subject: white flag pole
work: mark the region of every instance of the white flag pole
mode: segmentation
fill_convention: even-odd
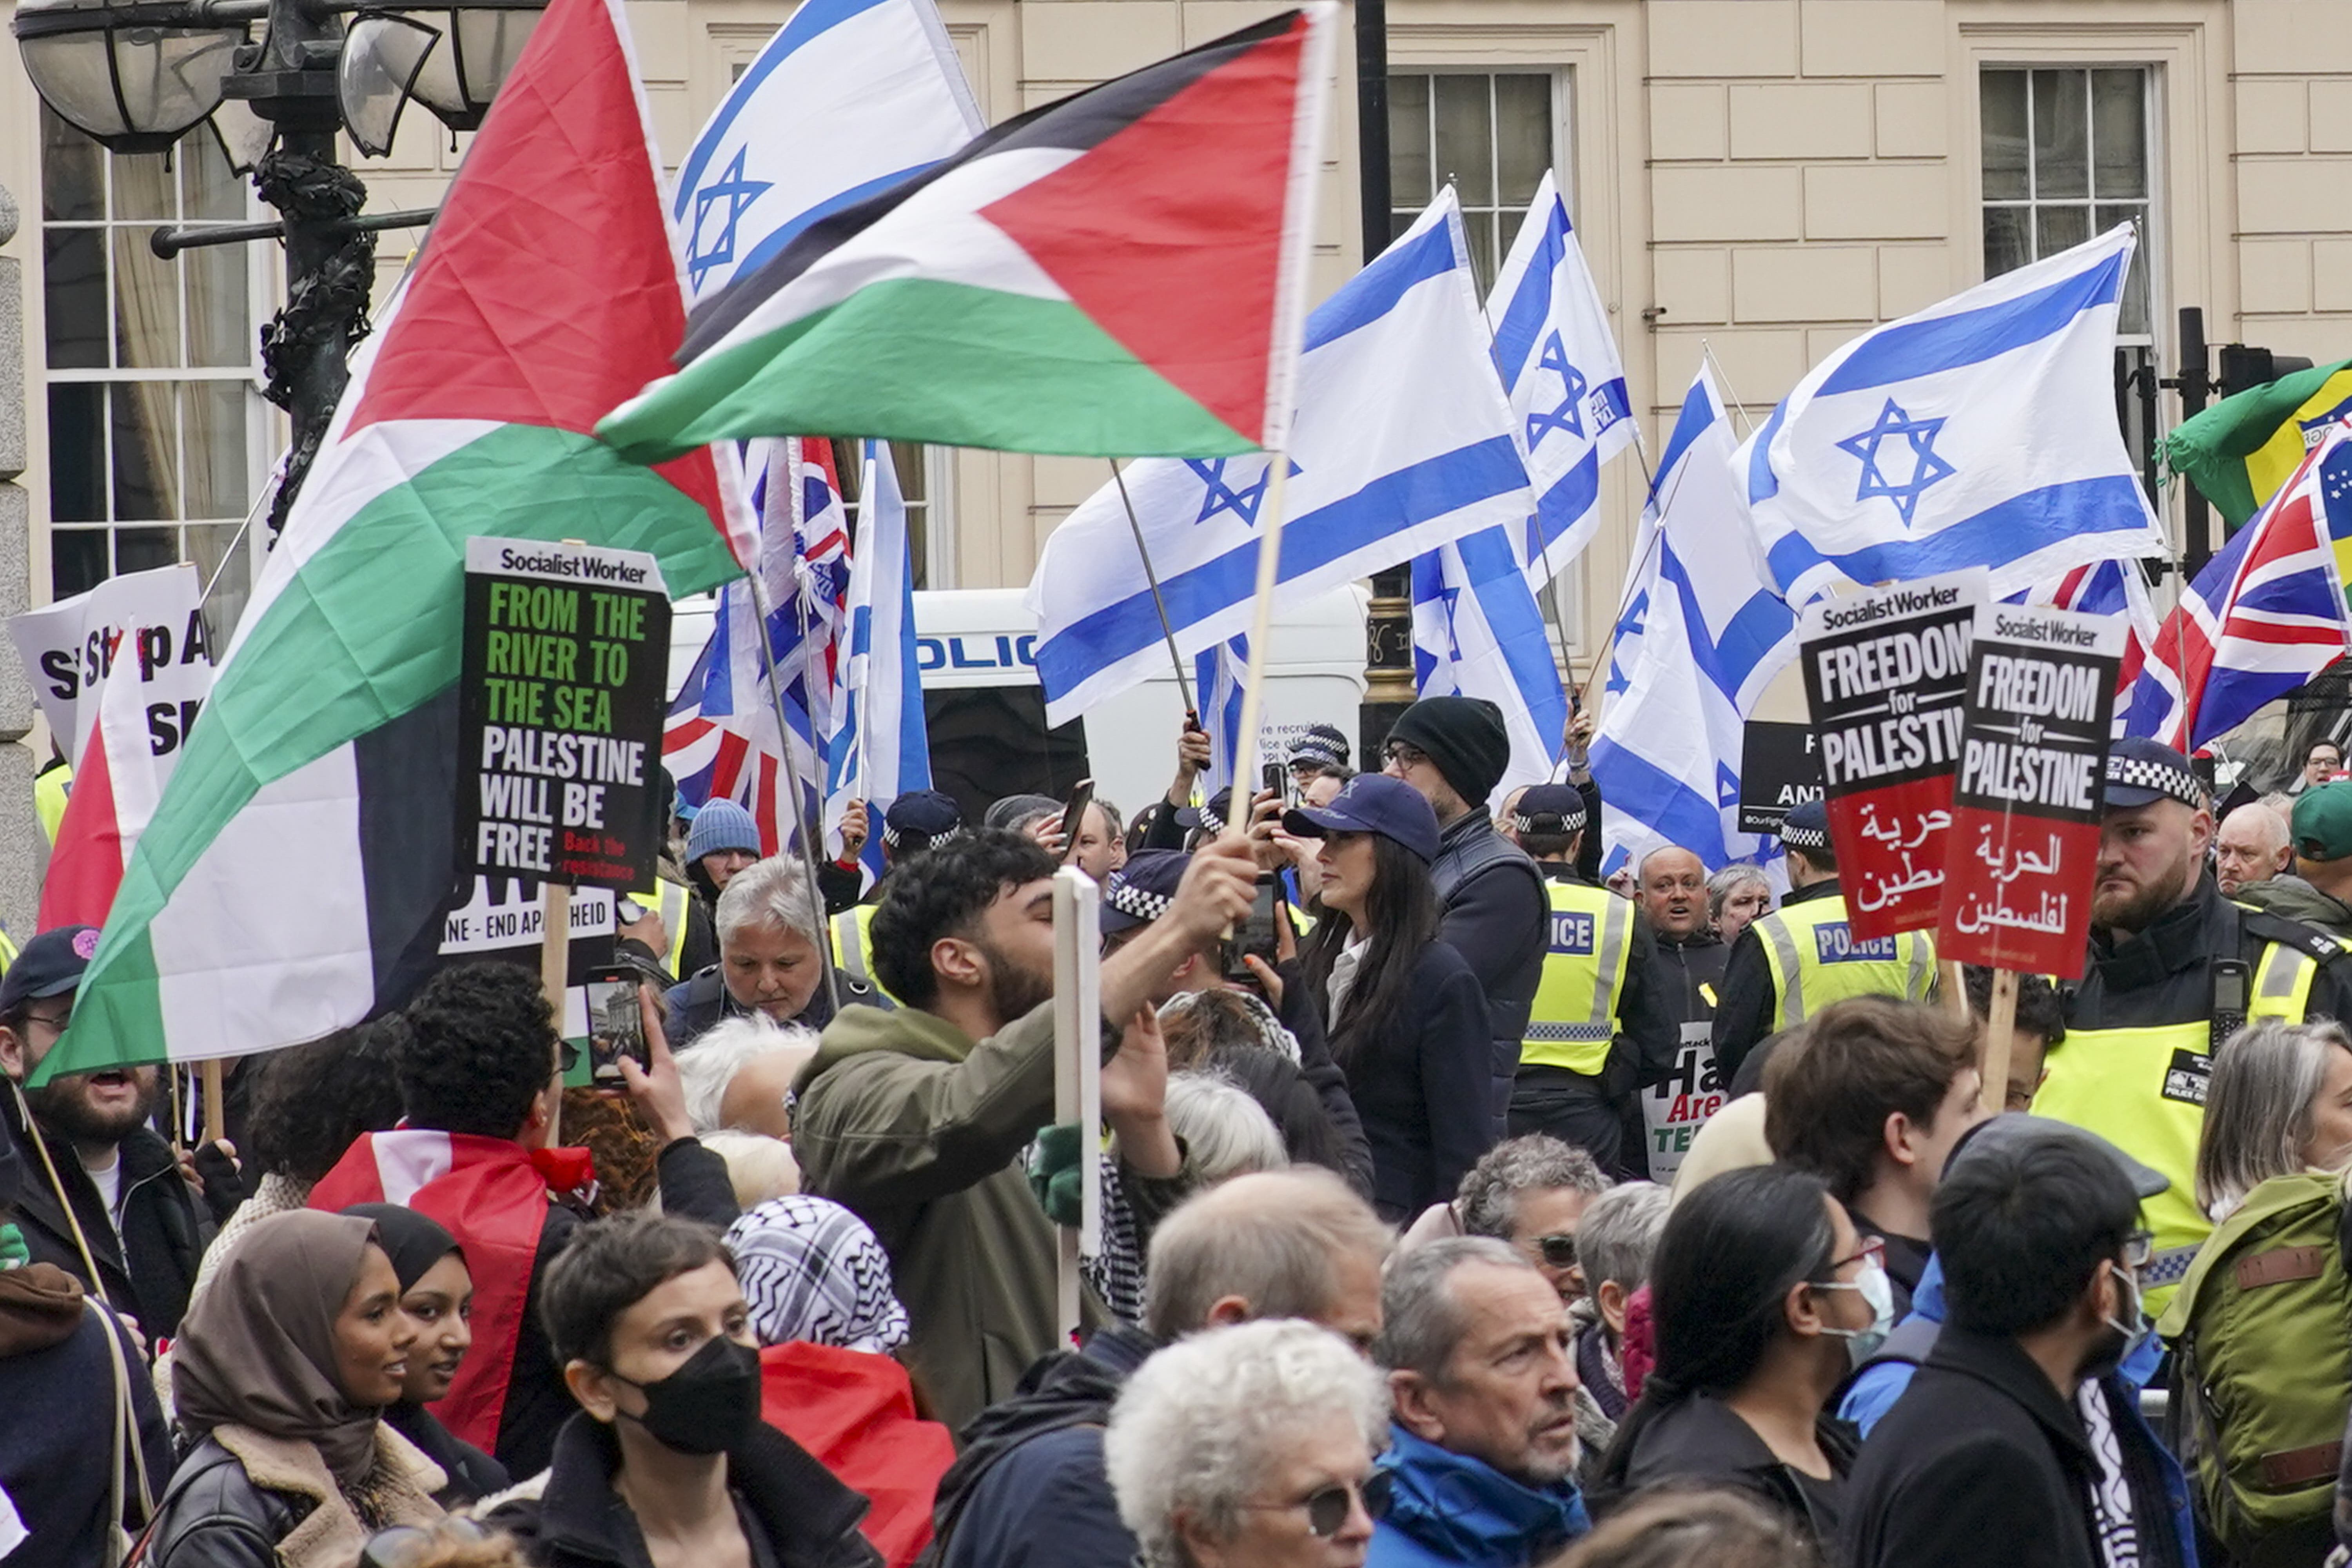
[[[1066,1340],[1078,1329],[1082,1294],[1081,1258],[1099,1256],[1101,1197],[1099,1157],[1101,1041],[1099,893],[1096,882],[1076,867],[1063,867],[1053,878],[1055,961],[1055,1123],[1076,1125],[1081,1191],[1081,1220],[1078,1227],[1058,1227],[1057,1292],[1059,1326]]]
[[[1228,813],[1227,833],[1247,837],[1260,749],[1261,700],[1279,569],[1280,551],[1289,462],[1286,449],[1270,453],[1269,487],[1265,503],[1248,661],[1245,673],[1240,720],[1241,731],[1234,776],[1234,810]]]

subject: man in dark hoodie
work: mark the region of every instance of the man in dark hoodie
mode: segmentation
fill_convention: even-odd
[[[1318,1322],[1368,1351],[1381,1327],[1381,1269],[1391,1236],[1363,1202],[1329,1172],[1303,1168],[1239,1177],[1187,1202],[1161,1223],[1150,1249],[1145,1325],[1104,1329],[1081,1352],[1061,1353],[1034,1367],[1017,1394],[987,1410],[962,1433],[963,1453],[941,1479],[929,1568],[1103,1568],[1134,1562],[1138,1544],[1122,1523],[1103,1463],[1103,1427],[1125,1379],[1159,1346],[1197,1331],[1262,1318],[1299,1317]]]
[[[1653,992],[1662,999],[1678,1031],[1673,1073],[1633,1098],[1637,1114],[1629,1120],[1628,1133],[1639,1137],[1653,1175],[1666,1180],[1709,1115],[1728,1099],[1727,1076],[1718,1072],[1710,1034],[1729,949],[1708,921],[1707,870],[1698,855],[1671,845],[1648,851],[1636,865],[1636,896],[1656,942]]]

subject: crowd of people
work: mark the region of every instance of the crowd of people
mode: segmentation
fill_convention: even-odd
[[[442,968],[398,1009],[327,1039],[235,1063],[230,1137],[198,1143],[174,1074],[143,1067],[38,1079],[95,945],[89,927],[34,937],[0,980],[0,1554],[7,1568],[2279,1568],[2322,1562],[2334,1545],[2352,1364],[2344,1172],[2352,1164],[2352,784],[2331,749],[2288,795],[2215,807],[2191,761],[2149,741],[2119,742],[2108,764],[2090,952],[2080,981],[2020,976],[2005,1083],[1983,1081],[1993,977],[1937,963],[1929,934],[1853,942],[1824,808],[1790,811],[1770,861],[1716,869],[1671,845],[1604,872],[1580,725],[1561,778],[1501,794],[1509,737],[1491,704],[1436,697],[1406,710],[1365,772],[1328,725],[1296,740],[1286,788],[1198,797],[1208,741],[1188,728],[1167,795],[1139,812],[1013,795],[973,821],[931,791],[851,813],[836,861],[761,857],[757,824],[725,801],[693,813],[666,885],[627,904],[617,949],[640,975],[645,1048],[589,1089],[537,973],[495,960]],[[1101,884],[1101,1126],[1056,1124],[1054,876],[1071,864]],[[1076,1225],[1092,1166],[1101,1205],[1068,1336],[1058,1226]],[[1698,1112],[1663,1133],[1644,1107],[1671,1079]],[[856,864],[872,829],[887,868],[869,889]]]

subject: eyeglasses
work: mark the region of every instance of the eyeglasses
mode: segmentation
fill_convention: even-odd
[[[1429,759],[1427,753],[1405,742],[1391,741],[1385,747],[1383,755],[1387,762],[1402,767],[1408,767],[1426,763]]]
[[[27,1023],[38,1023],[60,1035],[69,1027],[71,1014],[69,1010],[65,1013],[54,1016],[27,1012],[25,1016]]]
[[[2141,1268],[2148,1263],[2153,1254],[2153,1237],[2151,1232],[2142,1229],[2129,1232],[2125,1239],[2122,1256],[2125,1263],[2135,1269]]]
[[[1848,1264],[1862,1260],[1875,1261],[1883,1269],[1886,1246],[1883,1237],[1872,1237],[1862,1239],[1856,1251],[1845,1258],[1837,1260],[1830,1267],[1832,1275]]]
[[[1368,1518],[1377,1521],[1388,1514],[1391,1486],[1389,1471],[1375,1471],[1360,1483],[1339,1481],[1313,1491],[1304,1498],[1282,1503],[1244,1503],[1244,1509],[1280,1510],[1305,1510],[1309,1532],[1318,1540],[1328,1540],[1346,1525],[1355,1502],[1360,1501]]]
[[[1576,1235],[1564,1233],[1541,1236],[1532,1239],[1531,1245],[1537,1249],[1545,1264],[1554,1268],[1564,1268],[1576,1266],[1579,1257]]]

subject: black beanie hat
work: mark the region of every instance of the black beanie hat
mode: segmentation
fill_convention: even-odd
[[[1500,782],[1508,764],[1511,747],[1501,709],[1486,700],[1456,696],[1424,698],[1407,708],[1395,722],[1388,737],[1424,752],[1455,791],[1470,806],[1484,805]]]

